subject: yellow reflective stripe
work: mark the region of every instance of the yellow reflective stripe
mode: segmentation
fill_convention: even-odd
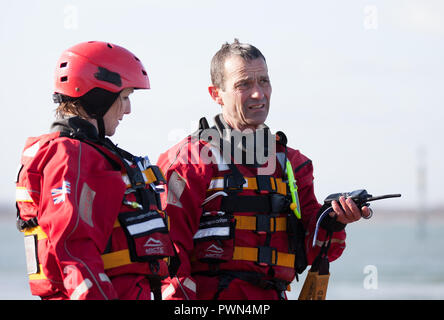
[[[37,227],[29,228],[28,228],[24,230],[24,234],[25,236],[32,235],[37,235],[37,240],[39,240],[46,239],[47,237],[46,233],[44,232],[40,226],[35,226]]]
[[[132,263],[130,257],[128,248],[123,250],[117,251],[101,255],[105,270],[118,267],[120,266],[127,265]]]
[[[236,229],[247,230],[255,231],[256,229],[256,216],[241,216],[235,215],[236,223]],[[270,230],[273,231],[286,231],[287,227],[287,221],[286,217],[277,217],[274,219],[270,217]]]
[[[43,272],[43,269],[41,264],[39,264],[39,271],[38,273],[30,274],[28,276],[30,281],[35,280],[43,280],[47,279],[47,278]]]
[[[33,201],[30,195],[28,190],[24,187],[16,187],[16,201],[19,202],[30,202],[32,203]]]
[[[154,172],[150,166],[148,169],[141,171],[142,174],[144,178],[146,184],[148,184],[156,182],[158,180],[156,177]],[[129,178],[127,174],[122,174],[122,178],[127,188],[130,188],[131,187],[131,183]]]
[[[280,194],[287,195],[287,186],[285,182],[280,178],[273,179],[275,178],[270,177],[271,188]],[[214,177],[211,181],[209,187],[207,191],[219,191],[224,189],[224,177]],[[246,181],[244,185],[243,184],[243,189],[252,190],[257,190],[258,188],[257,181],[256,177],[243,177]]]
[[[237,245],[234,249],[233,260],[242,260],[247,261],[258,262],[258,248],[248,247],[237,247]],[[293,268],[294,266],[295,256],[296,255],[282,252],[277,252],[273,250],[272,253],[272,262],[276,261],[276,252],[277,254],[277,261],[276,265],[286,267]]]

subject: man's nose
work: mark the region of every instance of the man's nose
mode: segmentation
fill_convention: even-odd
[[[264,92],[262,87],[256,82],[255,82],[253,87],[252,90],[251,94],[251,98],[256,99],[262,99],[264,96]]]

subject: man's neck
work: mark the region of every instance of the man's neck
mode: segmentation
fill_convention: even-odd
[[[247,125],[249,124],[244,125],[234,124],[235,122],[230,120],[229,117],[228,117],[222,113],[222,117],[223,119],[228,125],[232,130],[235,130],[243,132],[245,130],[250,130],[254,132],[255,131],[259,128],[262,128],[264,124],[256,126],[252,125]]]

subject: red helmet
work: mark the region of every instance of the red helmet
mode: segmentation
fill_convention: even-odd
[[[119,92],[124,89],[130,87],[144,89],[150,89],[149,79],[144,67],[139,59],[129,51],[122,47],[105,42],[95,41],[90,41],[78,44],[64,51],[58,61],[55,73],[55,93],[57,93],[74,98],[81,97],[93,88],[101,88],[113,92]]]

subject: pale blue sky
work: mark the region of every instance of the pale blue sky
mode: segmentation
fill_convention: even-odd
[[[403,193],[403,198],[372,205],[396,207],[416,208],[419,202],[417,188],[417,167],[421,160],[427,164],[427,201],[431,207],[444,205],[444,147],[443,142],[444,2],[437,0],[247,1],[134,1],[1,1],[0,24],[1,59],[0,103],[5,117],[0,132],[3,154],[0,181],[0,201],[13,203],[15,192],[14,180],[20,153],[26,137],[38,135],[47,131],[52,120],[55,106],[52,102],[53,74],[57,58],[64,49],[81,41],[102,40],[122,45],[134,52],[143,62],[150,77],[152,90],[138,91],[132,96],[133,113],[124,120],[113,140],[133,153],[149,155],[152,160],[182,137],[195,129],[199,118],[205,116],[210,119],[220,110],[207,93],[210,59],[223,43],[237,38],[256,45],[266,56],[273,87],[270,113],[267,123],[274,131],[281,130],[287,134],[291,146],[300,150],[314,161],[316,193],[320,201],[330,193],[365,188],[372,194]],[[422,160],[418,157],[418,148],[427,150]]]

